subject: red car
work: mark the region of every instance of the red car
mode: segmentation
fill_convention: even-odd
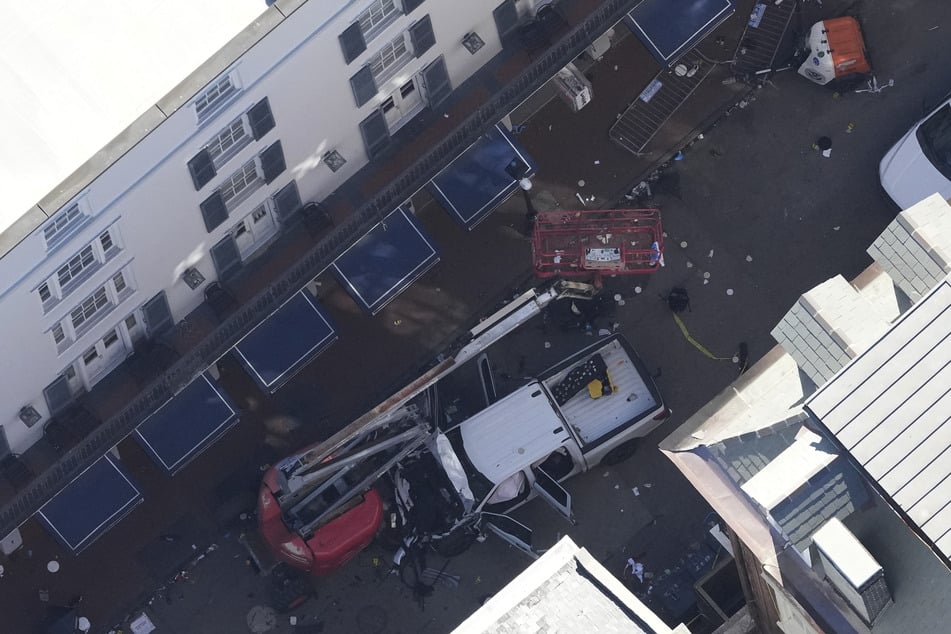
[[[279,559],[295,568],[307,571],[314,575],[324,575],[332,573],[370,544],[381,526],[384,509],[382,498],[375,488],[351,499],[339,507],[329,519],[325,518],[318,526],[311,528],[305,523],[300,526],[307,530],[292,530],[277,501],[276,493],[280,490],[278,483],[280,476],[279,465],[268,470],[263,480],[258,499],[258,518],[263,539],[272,553]],[[332,488],[316,496],[312,506],[325,505],[333,496]],[[300,524],[292,519],[291,524]]]

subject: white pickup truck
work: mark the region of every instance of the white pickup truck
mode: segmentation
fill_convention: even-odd
[[[488,529],[533,555],[529,530],[503,514],[538,494],[573,522],[571,498],[558,482],[602,463],[615,463],[633,454],[635,443],[669,416],[653,379],[622,335],[609,335],[499,396],[490,359],[497,346],[510,347],[506,336],[558,299],[575,296],[576,285],[560,283],[544,291],[529,290],[471,330],[465,344],[408,385],[327,440],[285,458],[266,472],[259,492],[258,519],[264,544],[277,559],[316,575],[330,573],[370,543],[383,523],[399,529],[405,547],[431,545],[446,556],[460,551]]]
[[[599,464],[619,462],[633,454],[637,440],[661,424],[669,415],[656,386],[631,346],[621,335],[611,335],[573,355],[488,407],[457,423],[451,406],[436,409],[438,431],[425,445],[399,462],[393,471],[397,504],[403,523],[414,538],[431,542],[442,554],[450,555],[468,546],[482,529],[488,529],[533,555],[529,529],[503,514],[538,495],[571,522],[575,522],[570,494],[558,483]]]

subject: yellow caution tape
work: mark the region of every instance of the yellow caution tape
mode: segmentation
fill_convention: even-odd
[[[707,357],[713,360],[732,360],[732,357],[718,357],[713,354],[691,336],[682,320],[680,318],[675,312],[672,312],[673,317],[686,339]]]

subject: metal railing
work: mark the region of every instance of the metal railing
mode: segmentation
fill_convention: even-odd
[[[243,336],[324,270],[349,246],[384,218],[386,214],[424,187],[442,168],[471,145],[487,130],[528,98],[556,73],[638,4],[642,0],[605,0],[587,18],[546,51],[488,101],[472,113],[443,140],[401,173],[370,201],[347,218],[288,270],[241,307],[215,330],[140,393],[121,411],[109,419],[37,477],[0,510],[0,535],[6,535],[26,521],[86,468],[129,435],[147,417],[200,373],[226,354]]]

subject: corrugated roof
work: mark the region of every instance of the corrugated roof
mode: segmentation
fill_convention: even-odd
[[[807,401],[806,407],[834,436],[930,540],[946,560],[951,554],[951,281],[946,278],[929,294],[904,315],[889,332]]]
[[[869,248],[868,253],[890,276],[901,290],[915,302],[922,297],[951,271],[951,208],[945,200],[935,194],[899,214]]]

